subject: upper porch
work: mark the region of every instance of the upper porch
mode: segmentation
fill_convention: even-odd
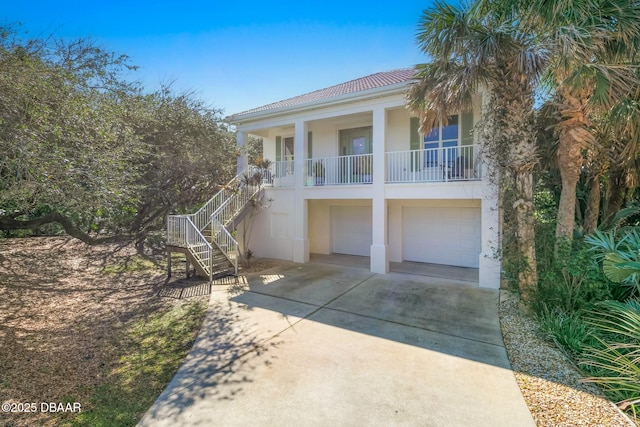
[[[262,158],[272,162],[263,172],[264,182],[274,187],[322,187],[376,184],[420,184],[471,181],[481,181],[483,177],[481,147],[472,131],[479,115],[474,110],[452,115],[427,134],[420,133],[418,119],[411,116],[404,106],[403,96],[397,96],[346,106],[321,109],[243,123],[238,128],[238,145],[242,146],[250,134],[263,140]],[[247,157],[239,158],[239,171],[249,167]]]

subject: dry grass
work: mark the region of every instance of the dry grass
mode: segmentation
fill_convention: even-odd
[[[184,277],[184,264],[180,262],[171,284],[165,284],[164,266],[152,260],[138,256],[130,246],[111,245],[91,247],[72,239],[57,237],[0,240],[0,402],[80,402],[83,412],[91,410],[93,394],[122,363],[123,334],[144,320],[183,304],[185,298],[204,302],[200,307],[206,307],[209,295],[208,283],[199,279],[173,280]],[[75,418],[70,414],[62,416],[38,412],[31,414],[9,414],[0,412],[0,426],[55,425]]]

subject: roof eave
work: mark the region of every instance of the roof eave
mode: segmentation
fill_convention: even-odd
[[[341,95],[334,97],[322,99],[301,104],[267,110],[245,114],[240,113],[229,116],[227,119],[234,124],[240,124],[253,121],[259,119],[263,119],[283,115],[292,112],[301,112],[333,105],[337,105],[345,103],[358,101],[390,95],[403,92],[405,88],[409,85],[410,80],[390,85]]]

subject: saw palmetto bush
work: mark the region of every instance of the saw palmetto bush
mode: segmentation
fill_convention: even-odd
[[[606,277],[613,282],[619,284],[616,294],[617,299],[622,301],[627,298],[640,296],[640,229],[636,227],[628,227],[618,230],[612,230],[604,232],[598,230],[585,239],[595,253],[595,259],[602,262],[602,268]]]
[[[587,322],[593,327],[597,334],[598,345],[585,348],[581,364],[594,374],[585,381],[593,382],[601,385],[607,392],[612,400],[617,401],[621,409],[631,411],[637,419],[640,414],[640,299],[631,299],[625,302],[609,301],[599,303],[596,309],[590,311],[587,317]]]

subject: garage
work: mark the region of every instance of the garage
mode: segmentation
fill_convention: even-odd
[[[403,260],[419,262],[478,268],[481,248],[481,215],[480,208],[470,207],[402,207],[402,213],[403,243],[402,241]]]
[[[372,208],[369,206],[331,206],[332,253],[365,256],[370,256],[370,248],[372,244]]]

